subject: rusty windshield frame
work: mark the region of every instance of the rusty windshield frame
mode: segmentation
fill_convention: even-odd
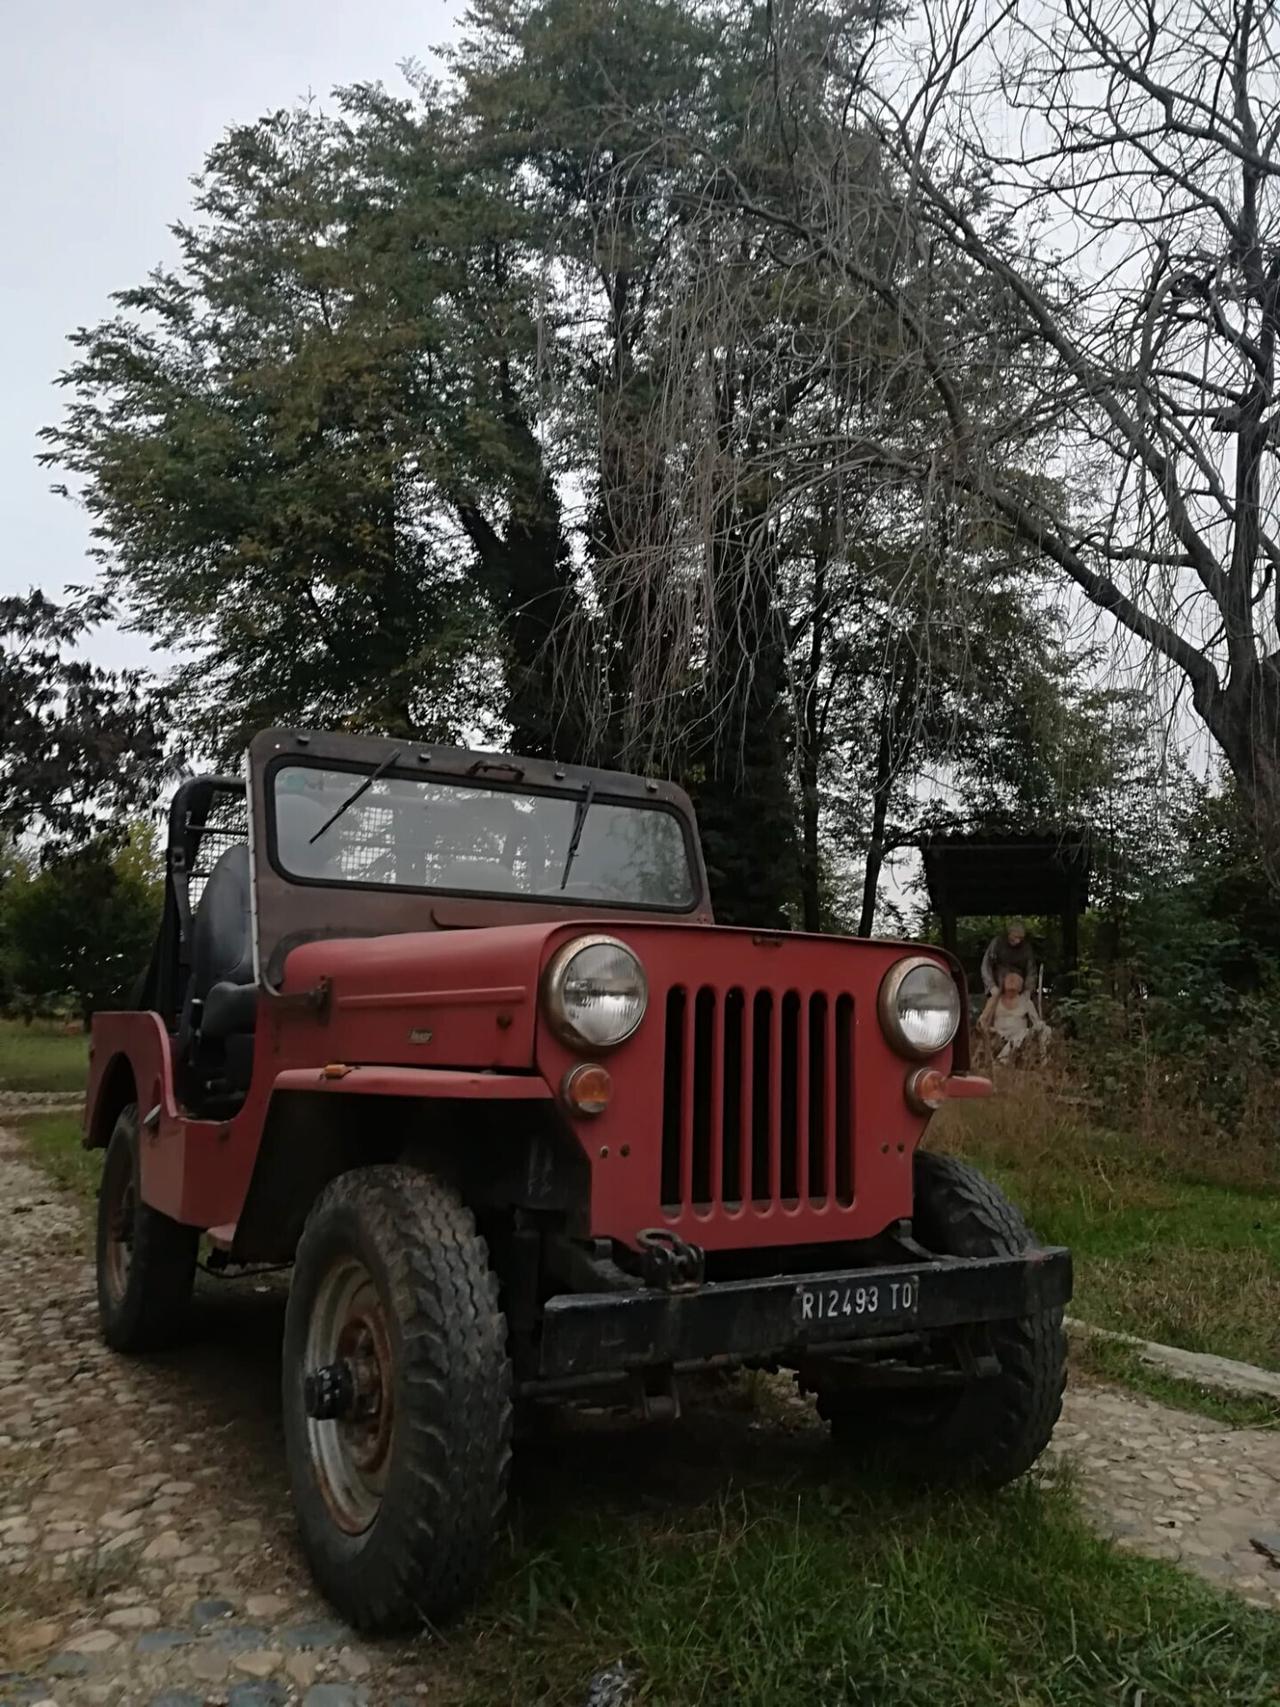
[[[250,792],[259,829],[253,854],[258,915],[259,962],[267,984],[277,983],[289,948],[305,940],[586,918],[704,924],[713,922],[705,871],[692,806],[683,790],[666,781],[585,767],[370,736],[273,729],[256,736],[248,752]],[[593,802],[664,811],[678,820],[694,899],[686,906],[506,891],[491,892],[295,876],[281,865],[276,844],[273,776],[285,764],[348,772],[358,781],[389,761],[387,773],[498,792],[548,796],[579,804],[590,786]],[[317,908],[317,892],[324,897],[324,908]]]

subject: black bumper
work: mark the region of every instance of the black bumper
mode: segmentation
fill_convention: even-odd
[[[547,1302],[543,1316],[539,1375],[542,1380],[565,1380],[658,1365],[694,1364],[713,1357],[801,1356],[833,1352],[842,1345],[907,1334],[929,1334],[973,1324],[1025,1316],[1066,1305],[1072,1290],[1071,1255],[1064,1247],[1046,1247],[1013,1257],[937,1260],[913,1266],[893,1266],[705,1284],[685,1293],[655,1290],[558,1295]],[[876,1312],[862,1316],[842,1308],[849,1288],[866,1300],[878,1288]],[[919,1280],[910,1309],[895,1307],[906,1291],[904,1279]],[[824,1304],[833,1307],[824,1320],[813,1317]]]

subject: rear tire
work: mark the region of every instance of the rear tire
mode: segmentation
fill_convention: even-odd
[[[333,1180],[313,1206],[298,1246],[286,1317],[283,1368],[283,1413],[289,1469],[302,1544],[320,1587],[347,1620],[367,1632],[395,1631],[445,1619],[463,1607],[486,1580],[505,1507],[512,1415],[507,1329],[485,1243],[455,1190],[418,1169],[398,1165],[361,1168]]]
[[[1025,1318],[995,1322],[985,1328],[980,1349],[997,1357],[1001,1372],[961,1388],[875,1396],[855,1391],[818,1390],[818,1412],[830,1423],[833,1439],[840,1448],[879,1459],[892,1469],[920,1481],[1000,1487],[1028,1471],[1048,1444],[1060,1413],[1066,1375],[1066,1345],[1062,1310],[1054,1309]],[[1035,1247],[1036,1241],[1016,1207],[976,1169],[957,1158],[921,1151],[915,1157],[915,1234],[929,1250],[955,1257],[1009,1256]]]
[[[137,1108],[129,1104],[118,1117],[106,1151],[98,1200],[96,1250],[97,1294],[102,1335],[112,1349],[127,1353],[155,1351],[172,1346],[182,1338],[192,1294],[200,1231],[177,1222],[142,1202]]]

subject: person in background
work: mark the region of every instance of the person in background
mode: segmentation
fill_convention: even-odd
[[[1008,922],[1003,933],[993,937],[986,950],[981,964],[981,975],[984,988],[989,997],[996,994],[1003,989],[1003,973],[1013,970],[1021,976],[1023,992],[1029,992],[1034,984],[1036,965],[1033,948],[1022,920],[1014,919]]]
[[[993,1037],[997,1064],[1008,1064],[1014,1060],[1032,1035],[1039,1041],[1042,1060],[1051,1035],[1050,1029],[1040,1017],[1030,997],[1024,990],[1022,976],[1015,970],[1007,969],[1003,972],[1000,989],[989,997],[979,1022],[984,1033]]]

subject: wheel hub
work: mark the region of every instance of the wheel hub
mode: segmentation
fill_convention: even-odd
[[[372,1524],[381,1506],[394,1427],[393,1359],[384,1310],[371,1275],[357,1259],[348,1256],[335,1265],[317,1290],[308,1339],[308,1368],[303,1380],[303,1401],[313,1464],[321,1491],[337,1524],[349,1533],[361,1533]]]

